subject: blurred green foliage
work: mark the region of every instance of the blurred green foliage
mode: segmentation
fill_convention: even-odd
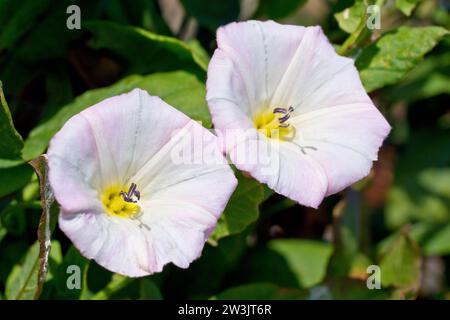
[[[450,298],[450,41],[449,36],[450,18],[448,2],[411,0],[373,1],[366,0],[322,1],[288,0],[233,1],[73,0],[0,0],[0,136],[0,299],[274,299],[359,299]],[[38,180],[28,162],[45,152],[51,138],[71,116],[106,98],[138,87],[158,96],[208,128],[212,125],[205,98],[206,69],[215,45],[215,30],[230,21],[252,19],[272,19],[284,23],[303,25],[320,24],[339,52],[354,59],[365,88],[393,127],[392,133],[381,150],[371,175],[347,190],[325,200],[318,210],[305,208],[275,194],[254,180],[236,172],[239,184],[200,258],[185,271],[168,265],[162,273],[139,279],[129,279],[109,272],[83,257],[55,225],[56,206],[42,210]],[[365,27],[366,7],[372,4],[381,5],[381,30],[369,30]],[[82,21],[80,31],[66,28],[67,8],[71,3],[81,7]],[[382,289],[369,290],[366,284],[368,277],[367,266],[380,265]],[[82,273],[81,289],[68,290],[67,266],[77,265]],[[48,221],[48,237],[53,230],[49,260],[42,255],[42,221]],[[48,262],[47,273],[42,268],[42,261]],[[45,165],[40,172],[45,177]]]
[[[1,108],[0,113],[0,132],[2,138],[0,144],[0,157],[6,159],[13,159],[20,158],[20,152],[23,147],[23,142],[21,137],[14,127],[9,109],[4,96],[2,84],[0,80],[0,104]]]

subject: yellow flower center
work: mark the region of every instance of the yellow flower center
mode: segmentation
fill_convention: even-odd
[[[124,218],[129,218],[139,213],[140,209],[140,206],[133,202],[125,201],[124,194],[128,188],[122,188],[117,185],[115,185],[105,189],[101,198],[101,200],[105,208],[107,213],[112,215],[112,216]]]
[[[293,109],[276,108],[274,109],[268,109],[260,111],[253,119],[254,125],[257,130],[263,133],[269,138],[275,139],[286,140],[293,137],[295,133],[295,130],[293,126],[289,125],[288,120]]]

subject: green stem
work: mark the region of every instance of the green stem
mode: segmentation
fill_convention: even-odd
[[[367,16],[368,15],[364,14],[359,23],[357,28],[345,41],[338,50],[337,52],[338,54],[343,56],[347,55],[349,51],[353,48],[360,42],[362,37],[361,36],[367,28],[366,27],[366,22]]]
[[[348,55],[352,49],[353,49],[370,35],[371,31],[366,27],[367,17],[367,13],[365,12],[360,21],[355,31],[348,37],[337,51],[338,54],[344,56]],[[380,7],[380,11],[383,5],[385,0],[377,0],[374,4]],[[367,2],[366,5],[367,8]]]
[[[112,281],[102,290],[98,292],[90,298],[92,299],[90,300],[105,300],[109,298],[115,293],[122,289],[130,283],[134,279],[123,276],[116,274],[113,277]]]

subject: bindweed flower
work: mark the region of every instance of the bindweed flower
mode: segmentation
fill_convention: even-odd
[[[374,105],[364,90],[352,59],[338,56],[320,28],[283,25],[273,22],[248,21],[239,23],[232,23],[220,28],[217,33],[217,46],[208,68],[207,99],[216,131],[223,140],[225,150],[236,167],[247,172],[277,192],[307,206],[317,207],[326,196],[340,191],[368,174],[380,146],[390,130],[390,126]]]
[[[49,165],[49,180],[60,207],[59,226],[84,256],[91,258],[109,270],[132,277],[144,276],[161,271],[164,265],[171,262],[182,268],[187,268],[191,262],[199,256],[205,243],[236,186],[237,181],[218,148],[217,138],[197,123],[156,97],[151,97],[144,90],[136,89],[131,92],[107,99],[85,110],[71,118],[53,138],[48,151]],[[201,148],[185,148],[186,152],[202,153],[206,150],[203,163],[174,164],[171,150],[186,140],[180,138],[187,135],[207,137]]]

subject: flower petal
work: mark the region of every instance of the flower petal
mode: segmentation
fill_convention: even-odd
[[[309,156],[318,161],[326,173],[328,182],[327,195],[338,192],[366,176],[372,167],[372,162],[376,160],[378,151],[384,139],[390,131],[390,126],[376,108],[370,103],[355,103],[350,105],[341,105],[309,112],[291,119],[291,123],[297,128],[295,143],[301,146],[311,146],[316,149],[308,152]]]
[[[273,94],[271,102],[272,105],[291,106],[295,108],[294,115],[302,114],[318,109],[330,107],[337,105],[343,105],[355,103],[372,103],[362,85],[357,70],[352,59],[340,56],[337,54],[320,27],[308,27],[304,33],[302,40],[290,62],[286,71]]]
[[[128,177],[133,175],[158,152],[161,147],[167,143],[171,136],[167,134],[188,124],[189,118],[172,108],[158,97],[151,97],[144,90],[136,89],[128,93],[107,99],[90,108],[84,110],[81,114],[90,124],[97,146],[101,163],[110,163],[107,169],[110,172],[116,171],[115,175],[110,178],[114,181],[120,181],[125,184]],[[107,178],[103,177],[105,186],[111,183]]]
[[[108,99],[71,118],[51,141],[49,152],[49,179],[61,208],[59,223],[61,228],[83,255],[93,259],[109,270],[133,277],[142,276],[161,271],[164,265],[170,262],[184,268],[199,256],[206,241],[236,186],[237,181],[219,149],[217,138],[200,125],[158,98],[150,96],[142,90],[135,90],[130,93]],[[107,213],[100,200],[102,193],[111,183],[126,185],[135,182],[141,194],[139,214],[128,218],[114,216]],[[188,158],[178,159],[173,150],[184,150]],[[192,145],[188,138],[199,138],[201,143]]]
[[[56,198],[61,207],[70,212],[81,212],[87,210],[91,210],[94,205],[96,211],[101,211],[102,207],[98,197],[97,191],[102,184],[101,179],[105,165],[100,166],[100,160],[98,155],[96,143],[88,122],[81,115],[76,115],[69,120],[65,125],[63,130],[59,131],[51,140],[48,152],[49,166],[49,179]]]
[[[230,159],[235,164],[238,169],[248,172],[257,180],[268,185],[271,189],[304,205],[317,208],[323,199],[327,188],[327,182],[325,173],[320,165],[313,159],[302,153],[298,147],[290,143],[268,139],[262,134],[256,135],[256,129],[254,137],[248,134],[248,139],[242,140],[238,143],[229,152]]]
[[[157,265],[155,254],[153,247],[153,242],[157,241],[147,229],[139,227],[138,222],[128,219],[120,218],[109,216],[104,213],[95,213],[91,212],[79,213],[68,213],[61,210],[59,218],[59,226],[83,255],[90,259],[94,259],[97,263],[111,271],[132,277],[139,277],[162,271],[162,266]]]
[[[231,101],[248,114],[252,113],[267,104],[287,68],[299,45],[306,28],[297,26],[281,25],[271,21],[262,22],[258,21],[246,21],[248,22],[232,23],[218,29],[217,34],[217,40],[218,46],[209,64],[207,86],[207,100],[222,99]]]
[[[352,59],[339,56],[319,27],[302,27],[281,25],[273,22],[250,21],[230,24],[218,30],[217,37],[218,46],[208,68],[207,98],[215,128],[226,146],[225,150],[238,168],[247,171],[258,180],[267,184],[274,190],[303,204],[316,207],[323,196],[337,192],[367,175],[379,148],[391,128],[373,104],[363,87]],[[252,132],[253,118],[258,110],[269,110],[279,106],[284,108],[295,107],[288,122],[294,127],[298,136],[292,141],[280,142],[278,158],[271,156],[265,160],[277,167],[272,176],[263,173],[266,166],[260,163],[256,165],[251,159],[256,157],[261,161],[262,142],[257,142],[261,147],[251,155],[249,150],[244,157],[247,163],[237,160],[245,151],[237,153],[236,149],[246,150],[242,147],[251,144],[255,134],[238,134],[236,129]]]

